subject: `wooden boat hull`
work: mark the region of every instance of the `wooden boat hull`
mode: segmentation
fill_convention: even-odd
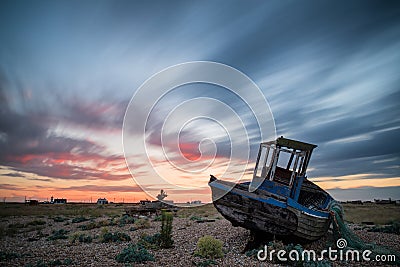
[[[220,213],[235,226],[240,226],[255,232],[263,232],[294,239],[303,242],[308,242],[320,239],[327,232],[330,222],[330,218],[313,215],[295,208],[288,205],[286,199],[263,190],[258,189],[253,192],[249,192],[246,186],[225,181],[216,180],[209,183],[212,190],[213,198],[213,204]]]

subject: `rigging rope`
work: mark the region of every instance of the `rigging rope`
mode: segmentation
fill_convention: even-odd
[[[369,250],[372,252],[369,259],[374,259],[378,255],[395,255],[395,262],[384,262],[391,264],[400,265],[400,253],[394,250],[381,245],[377,245],[373,243],[369,243],[364,241],[351,230],[345,223],[343,217],[344,212],[342,207],[339,202],[333,201],[330,205],[329,209],[331,213],[332,217],[333,231],[333,235],[336,241],[337,239],[344,238],[347,242],[346,250],[353,249],[361,251]]]

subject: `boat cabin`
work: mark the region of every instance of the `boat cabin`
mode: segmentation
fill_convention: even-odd
[[[253,175],[253,180],[250,184],[250,191],[255,191],[258,187],[267,188],[269,191],[281,196],[291,198],[296,201],[298,201],[300,195],[302,184],[306,176],[306,172],[313,150],[317,145],[302,142],[281,137],[276,140],[268,142],[261,143],[260,146],[256,164]]]
[[[211,175],[209,184],[212,190],[213,202],[218,211],[234,225],[244,227],[252,231],[256,237],[260,233],[267,233],[280,236],[290,236],[306,242],[319,239],[326,233],[330,223],[330,206],[335,204],[334,199],[325,191],[306,177],[307,168],[315,145],[281,137],[273,141],[261,143],[253,176],[252,182],[235,183],[221,180]]]

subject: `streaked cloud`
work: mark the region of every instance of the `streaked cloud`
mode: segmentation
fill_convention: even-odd
[[[40,1],[24,4],[13,1],[3,1],[0,5],[0,127],[0,167],[2,171],[3,189],[8,191],[34,188],[31,194],[37,196],[46,189],[61,181],[74,184],[58,188],[67,192],[121,192],[132,187],[132,193],[137,190],[126,167],[122,152],[121,129],[125,110],[133,93],[147,78],[166,67],[179,63],[196,60],[210,60],[225,63],[241,70],[257,83],[269,102],[275,118],[278,135],[319,144],[312,158],[308,175],[342,197],[378,192],[382,195],[386,187],[391,195],[398,186],[400,164],[400,111],[399,107],[400,31],[400,6],[395,2],[353,1],[345,4],[336,2],[256,1],[213,2],[157,1],[146,3],[131,1],[64,2]],[[166,162],[159,159],[161,140],[160,129],[169,112],[184,101],[199,97],[210,97],[227,104],[242,117],[251,143],[251,159],[255,160],[260,134],[251,112],[239,99],[220,88],[199,85],[172,92],[161,99],[150,116],[147,139],[155,163],[166,171]],[[182,132],[179,149],[172,145],[174,136],[166,130],[165,147],[175,162],[198,158],[200,141],[209,136],[214,136],[217,160],[213,172],[222,173],[224,160],[230,156],[229,138],[240,141],[244,139],[230,114],[206,106],[196,107],[189,111],[195,113],[196,109],[219,115],[231,128],[230,137],[209,122],[200,120],[189,125]],[[182,173],[179,183],[192,182],[198,185],[205,184],[209,177],[195,177]],[[148,177],[139,154],[134,166],[137,175]],[[200,196],[209,194],[203,189],[191,192]],[[138,108],[137,117],[143,116]],[[251,174],[251,167],[245,173]]]

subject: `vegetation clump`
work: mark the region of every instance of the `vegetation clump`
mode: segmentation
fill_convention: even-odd
[[[155,221],[162,221],[162,215],[159,215],[157,216],[152,220]]]
[[[72,223],[79,223],[84,222],[89,220],[88,218],[84,217],[80,216],[82,217],[77,217],[72,219]]]
[[[400,234],[400,222],[393,222],[389,225],[383,226],[375,226],[370,229],[366,230],[369,232],[378,232],[387,233]]]
[[[92,236],[89,235],[81,234],[78,239],[80,243],[91,243],[93,239]]]
[[[262,249],[261,247],[258,249],[252,249],[245,252],[245,255],[248,257],[257,258],[257,253]]]
[[[57,217],[52,218],[54,222],[63,222],[69,220],[67,218],[59,216],[55,216]]]
[[[124,215],[119,219],[118,224],[119,227],[125,226],[127,224],[131,224],[135,222],[133,221],[135,221],[133,217],[126,214]]]
[[[116,242],[131,241],[131,240],[130,236],[125,233],[117,232],[111,233],[110,231],[109,233],[107,229],[105,229],[102,231],[101,238],[101,242],[103,243]]]
[[[151,248],[155,249],[160,248],[168,248],[172,247],[173,243],[172,236],[172,223],[173,217],[171,213],[163,211],[162,216],[162,223],[160,232],[153,235],[141,235],[140,240],[139,239],[138,244],[146,248]]]
[[[162,223],[160,235],[160,246],[163,248],[168,248],[172,247],[173,243],[172,236],[172,226],[173,216],[171,212],[162,211]]]
[[[105,226],[114,225],[107,220],[101,220],[103,221],[93,222],[95,221],[89,223],[78,226],[81,230],[91,230],[96,228],[100,228]]]
[[[116,261],[120,263],[143,263],[147,261],[153,261],[155,260],[153,255],[149,252],[148,252],[146,248],[139,244],[135,244],[133,245],[129,245],[128,247],[124,248],[122,252],[115,257]]]
[[[54,230],[52,231],[52,235],[48,237],[48,240],[67,239],[69,237],[66,235],[70,232],[64,229],[60,229],[58,230]]]
[[[141,218],[137,220],[133,224],[136,229],[145,229],[150,227],[150,223],[148,219]]]
[[[138,244],[148,249],[150,248],[155,249],[159,248],[160,246],[161,240],[160,236],[161,237],[160,233],[157,233],[153,235],[143,235],[141,236],[139,242],[138,240]]]
[[[46,222],[42,220],[35,220],[33,221],[32,221],[26,224],[26,226],[35,226],[42,225],[46,224]]]
[[[169,212],[163,211],[161,217],[162,224],[160,232],[153,235],[142,235],[139,240],[136,244],[132,244],[125,248],[124,248],[122,252],[116,256],[116,260],[121,263],[142,263],[148,261],[155,261],[154,256],[146,249],[168,248],[172,247],[173,242],[172,237],[172,227],[173,215]],[[132,227],[131,230],[133,229],[148,228],[150,225],[149,221],[145,219],[139,219],[134,222],[135,227]],[[103,230],[102,240],[111,239],[113,238],[107,230]]]
[[[202,219],[203,218],[195,215],[194,215],[190,217],[190,220],[195,221],[201,221]]]
[[[200,238],[197,243],[197,248],[195,252],[195,255],[200,256],[204,258],[212,259],[219,258],[223,257],[224,254],[222,249],[223,243],[223,242],[211,236],[207,235]]]
[[[79,241],[81,243],[91,243],[93,239],[93,237],[89,235],[84,234],[84,233],[77,232],[70,236],[70,240],[73,244],[77,241]]]

